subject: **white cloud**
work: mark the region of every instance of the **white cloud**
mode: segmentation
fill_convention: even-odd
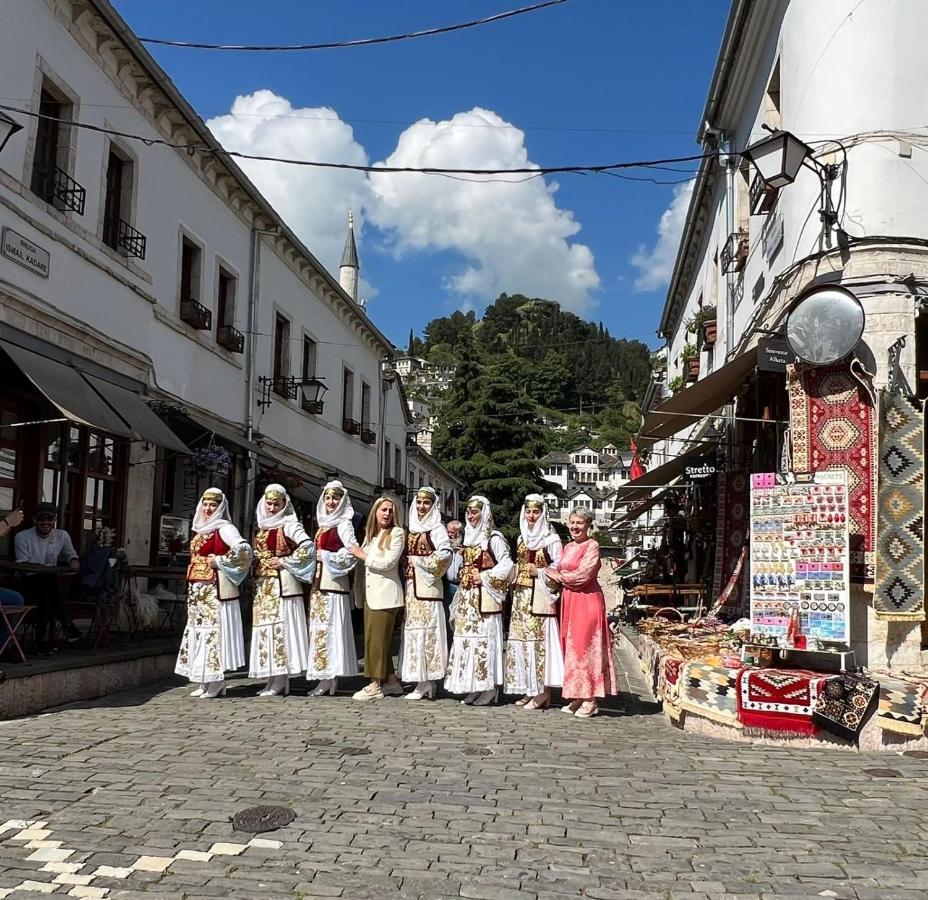
[[[462,297],[488,301],[503,291],[558,299],[566,307],[580,312],[589,307],[592,293],[601,286],[591,251],[586,245],[569,241],[581,228],[570,211],[559,209],[553,198],[557,187],[540,177],[510,176],[465,176],[453,178],[415,174],[372,174],[370,179],[375,198],[369,220],[389,233],[390,246],[397,257],[426,250],[453,250],[463,255],[467,265],[445,277],[445,288]],[[475,108],[438,123],[425,118],[406,129],[400,137],[395,151],[379,165],[476,169],[538,168],[529,159],[522,132],[491,111]]]
[[[364,209],[369,205],[371,194],[364,172],[331,170],[252,160],[237,161],[287,223],[328,269],[336,275],[345,240],[347,209],[354,209],[356,235],[360,237],[364,220]],[[259,90],[252,94],[236,97],[229,114],[211,119],[206,124],[225,148],[245,153],[290,158],[368,165],[368,157],[363,147],[354,140],[352,129],[330,108],[294,108],[288,100],[268,90]],[[373,297],[373,289],[369,287],[364,296]]]
[[[581,228],[570,211],[558,208],[554,198],[557,186],[540,177],[504,176],[512,184],[483,178],[464,180],[416,174],[372,174],[301,167],[278,163],[239,160],[239,164],[314,254],[336,275],[344,240],[346,209],[354,209],[358,238],[365,219],[378,226],[396,259],[412,253],[450,251],[464,259],[445,276],[444,287],[460,302],[484,302],[504,291],[559,299],[565,307],[581,312],[591,306],[591,295],[601,287],[591,250],[584,244],[570,241]],[[229,114],[209,120],[208,126],[225,147],[244,153],[368,165],[367,151],[355,140],[352,129],[330,108],[294,108],[288,100],[266,89],[235,99]],[[424,119],[405,129],[384,165],[429,166],[448,168],[537,168],[529,159],[523,133],[491,111],[476,108],[439,123]],[[370,299],[377,291],[369,283],[364,292]]]
[[[640,272],[634,283],[636,290],[642,292],[654,291],[667,286],[671,277],[677,254],[695,181],[691,180],[675,187],[672,201],[662,215],[658,227],[658,237],[653,247],[649,250],[642,244],[631,259],[631,264]]]

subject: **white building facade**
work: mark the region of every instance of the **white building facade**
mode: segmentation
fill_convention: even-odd
[[[62,521],[83,544],[99,524],[114,525],[133,562],[157,561],[160,538],[189,519],[198,490],[214,480],[229,492],[237,522],[250,521],[257,487],[272,476],[287,481],[309,508],[325,479],[340,477],[363,510],[382,487],[388,444],[392,469],[405,473],[407,422],[401,413],[386,415],[386,405],[398,403],[398,390],[383,370],[394,349],[357,303],[357,258],[335,279],[294,235],[218,144],[107,0],[10,0],[4,7],[0,79],[5,97],[18,98],[6,115],[21,127],[0,154],[0,218],[4,251],[0,259],[0,335],[4,381],[3,420],[5,462],[0,478],[0,509],[22,502],[27,512],[43,498],[62,504]],[[166,425],[142,423],[141,398],[163,416]],[[222,448],[229,460],[210,472],[208,447]],[[323,400],[301,392],[301,383],[324,382]],[[194,148],[190,153],[157,144],[162,141]],[[102,381],[87,397],[87,375]]]
[[[918,375],[928,368],[928,326],[921,309],[928,282],[925,203],[928,198],[928,142],[921,127],[928,90],[921,73],[922,37],[928,30],[928,6],[916,0],[879,4],[785,0],[763,3],[734,0],[697,138],[708,155],[697,175],[660,326],[667,350],[666,373],[657,371],[640,443],[651,451],[649,470],[717,445],[728,467],[757,472],[779,470],[789,415],[784,374],[758,372],[752,354],[760,341],[782,331],[786,315],[808,288],[832,283],[851,290],[864,307],[867,328],[855,354],[877,390],[890,381],[889,347],[904,337],[898,360],[903,381],[923,399],[927,392]],[[860,661],[873,665],[916,666],[920,661],[921,625],[882,621],[874,614],[871,589],[852,584],[851,640]],[[765,136],[765,128],[789,131],[810,146],[815,164],[801,169],[795,182],[777,191],[767,191],[739,152]],[[754,428],[755,439],[733,457],[725,448],[733,434]],[[822,180],[812,168],[835,165],[835,178]],[[691,384],[670,400],[663,399],[683,381]],[[715,322],[710,336],[699,327],[699,319]],[[729,418],[739,394],[739,421]],[[822,197],[830,191],[831,207]]]

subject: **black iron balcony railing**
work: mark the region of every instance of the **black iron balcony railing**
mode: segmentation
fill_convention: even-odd
[[[243,353],[244,349],[244,335],[233,326],[223,325],[218,328],[217,335],[217,342],[221,346],[233,353]]]
[[[343,430],[349,434],[354,435],[359,435],[361,431],[361,423],[358,421],[351,418],[344,418],[343,423]]]
[[[197,330],[210,330],[212,323],[212,315],[209,309],[194,299],[188,299],[181,302],[180,315],[182,320]]]
[[[376,433],[371,428],[362,426],[360,435],[362,442],[372,445],[376,442]]]
[[[116,250],[122,250],[128,255],[144,260],[146,253],[147,237],[122,219],[108,219],[104,225],[104,243]]]
[[[85,189],[74,179],[63,170],[56,166],[52,166],[48,168],[37,166],[33,174],[33,189],[43,200],[59,209],[67,209],[79,215],[84,215],[86,195]]]

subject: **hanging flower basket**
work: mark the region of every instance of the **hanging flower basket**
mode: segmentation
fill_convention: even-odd
[[[196,474],[205,476],[214,475],[227,475],[231,469],[232,461],[229,452],[223,447],[211,443],[207,447],[194,450],[189,458],[189,466]]]

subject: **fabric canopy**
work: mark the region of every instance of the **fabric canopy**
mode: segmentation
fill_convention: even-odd
[[[644,499],[650,489],[667,486],[684,473],[686,466],[695,460],[716,450],[716,444],[698,446],[645,473],[642,477],[629,482],[617,489],[614,501]]]
[[[3,349],[18,368],[49,401],[69,420],[119,436],[131,439],[136,437],[122,419],[81,375],[77,369],[4,341],[0,341]]]
[[[191,451],[152,410],[141,398],[140,394],[118,386],[92,375],[83,372],[83,377],[100,396],[129,423],[138,438],[165,448],[187,454]]]
[[[640,502],[632,501],[632,505],[628,507],[623,515],[611,524],[610,530],[614,530],[627,522],[637,519],[642,515],[663,501],[669,492],[669,489],[665,489],[658,494]]]
[[[187,412],[187,417],[199,427],[210,433],[214,434],[226,442],[237,446],[243,449],[257,453],[258,445],[254,442],[249,440],[242,434],[236,431],[231,424],[222,425],[213,423],[200,415]]]
[[[757,360],[757,348],[755,347],[736,357],[716,371],[675,395],[648,413],[640,433],[638,447],[642,448],[668,437],[697,422],[699,417],[711,414],[731,399],[755,368]]]

